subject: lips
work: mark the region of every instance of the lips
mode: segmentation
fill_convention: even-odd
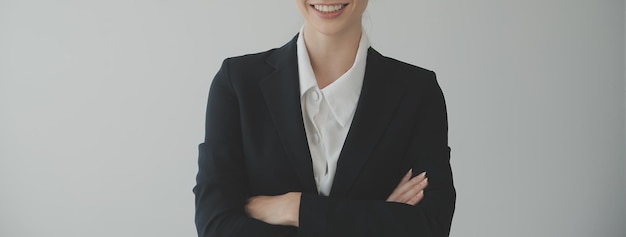
[[[333,4],[329,5],[313,4],[314,5],[310,5],[318,11],[322,13],[334,13],[339,11],[343,9],[344,7],[348,5],[349,4]]]

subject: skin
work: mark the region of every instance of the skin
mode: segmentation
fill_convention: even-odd
[[[362,15],[366,8],[368,0],[296,0],[296,2],[301,14],[305,19],[303,35],[307,48],[312,67],[318,82],[318,87],[321,89],[330,84],[350,69],[353,64],[355,59],[362,30]],[[325,19],[319,16],[317,10],[311,6],[316,4],[325,5],[334,5],[341,3],[347,3],[339,17],[332,19]]]
[[[367,6],[368,0],[296,0],[299,9],[305,20],[303,34],[314,73],[320,90],[333,82],[350,69],[355,60],[362,31],[362,16]],[[282,195],[274,196],[259,196],[251,197],[245,207],[247,214],[252,217],[270,224],[279,225],[299,226],[299,211],[301,192],[291,192]],[[415,205],[424,198],[424,190],[429,183],[425,172],[412,178],[411,169],[402,179],[386,201]],[[310,5],[324,5],[347,4],[340,15],[329,19],[320,16],[315,8]]]

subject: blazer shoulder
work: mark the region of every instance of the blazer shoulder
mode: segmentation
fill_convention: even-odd
[[[415,96],[421,97],[425,96],[431,98],[439,97],[443,98],[443,93],[440,86],[435,72],[431,70],[389,57],[380,54],[374,51],[372,63],[373,62],[378,65],[376,71],[383,71],[382,76],[388,81],[394,81],[410,91],[411,98]]]
[[[245,85],[253,85],[261,79],[275,70],[272,67],[268,65],[266,61],[274,54],[277,49],[275,48],[262,52],[254,53],[231,57],[224,59],[220,71],[227,72],[228,79],[233,86],[237,87]]]
[[[269,50],[261,52],[247,54],[236,56],[226,58],[224,61],[228,63],[230,68],[246,68],[248,69],[257,67],[266,63],[264,62],[279,48],[274,48]]]
[[[258,88],[259,83],[270,77],[278,72],[279,68],[291,76],[292,72],[296,71],[295,77],[297,75],[296,36],[286,44],[279,48],[270,49],[266,51],[227,58],[224,61],[221,69],[228,78],[232,86],[236,88],[244,88],[251,89]]]
[[[386,73],[390,74],[390,78],[395,78],[401,81],[408,86],[409,85],[421,85],[422,88],[424,84],[437,84],[436,74],[434,71],[389,57],[383,55],[373,50],[374,52],[373,56],[378,59],[376,64],[382,64],[385,69]]]
[[[270,65],[274,63],[274,61],[279,60],[286,57],[295,55],[296,49],[296,42],[298,35],[296,35],[287,43],[281,47],[273,48],[266,51],[242,55],[240,56],[230,57],[224,60],[229,62],[230,67],[236,68],[240,67],[249,70],[264,66]]]
[[[394,71],[399,73],[404,74],[419,76],[431,76],[435,74],[435,72],[431,70],[418,66],[393,58],[379,54],[381,58],[386,64],[387,66],[392,68],[393,70]]]

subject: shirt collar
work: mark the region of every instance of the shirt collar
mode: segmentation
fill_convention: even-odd
[[[303,33],[304,25],[300,30],[297,41],[297,52],[298,66],[299,76],[300,94],[301,98],[306,92],[308,90],[312,88],[317,88],[317,84],[313,70],[310,61],[307,49],[304,40]]]
[[[367,54],[368,50],[371,44],[364,30],[360,40],[355,60],[351,68],[344,74],[335,81],[321,90],[325,100],[337,121],[341,126],[345,126],[352,119],[359,99],[365,73]],[[319,90],[317,84],[314,73],[312,69],[305,42],[303,37],[303,26],[297,39],[297,50],[300,88],[300,94],[301,98],[308,90],[312,89]]]

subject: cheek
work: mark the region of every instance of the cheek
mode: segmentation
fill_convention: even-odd
[[[296,0],[296,3],[298,10],[302,16],[306,16],[308,9],[308,5],[306,1],[307,0]]]
[[[362,15],[366,9],[368,4],[368,1],[367,0],[363,0],[359,1],[358,0],[354,2],[358,4],[358,10],[360,13]]]

